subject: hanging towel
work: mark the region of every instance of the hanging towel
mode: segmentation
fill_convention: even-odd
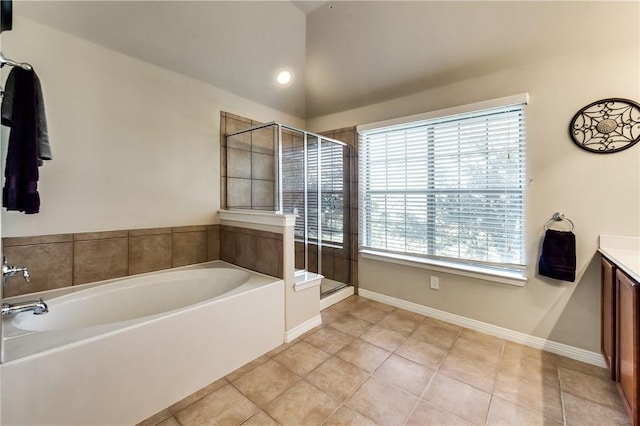
[[[576,248],[575,235],[569,231],[560,231],[548,229],[545,234],[542,247],[542,251],[539,263],[539,274],[545,276],[560,280],[575,282],[576,258]]]
[[[6,122],[3,113],[2,122],[11,127],[8,146],[5,173],[5,183],[3,189],[3,206],[10,210],[22,211],[27,214],[39,213],[40,202],[39,195],[37,191],[39,151],[38,146],[38,102],[36,76],[34,70],[25,70],[19,67],[14,67],[11,72],[9,78],[13,75],[11,85],[11,113]]]
[[[34,72],[35,82],[35,91],[37,111],[37,126],[38,132],[37,136],[38,142],[38,165],[43,166],[43,160],[52,160],[52,153],[50,145],[44,103],[44,99],[39,78]],[[12,71],[6,80],[4,96],[2,100],[1,111],[1,121],[3,125],[11,127],[13,120],[13,107],[15,92],[15,86],[16,74]]]

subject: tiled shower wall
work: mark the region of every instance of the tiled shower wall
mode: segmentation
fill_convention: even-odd
[[[221,112],[221,181],[225,183],[221,185],[221,208],[229,207],[246,209],[275,211],[275,142],[277,138],[276,127],[272,126],[227,138],[225,134],[239,131],[262,123],[231,114]]]
[[[29,284],[19,275],[10,278],[2,293],[7,297],[81,284],[203,262],[220,259],[220,225],[215,225],[193,226],[51,235],[24,237],[3,238],[3,250],[8,262],[14,266],[28,266],[31,278]]]

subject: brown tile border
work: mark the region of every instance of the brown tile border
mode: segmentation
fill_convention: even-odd
[[[133,237],[153,235],[168,234],[172,233],[172,228],[168,227],[162,228],[153,228],[141,229],[129,230],[129,237]]]
[[[2,238],[2,244],[4,248],[9,247],[29,245],[48,244],[56,243],[69,242],[73,241],[73,234],[54,234],[50,235],[35,236],[23,237],[10,237]]]
[[[207,225],[197,225],[193,226],[189,226],[175,227],[171,228],[171,229],[173,233],[194,232],[206,231],[207,229]]]
[[[165,269],[213,260],[220,260],[220,224],[154,228],[45,235],[24,237],[5,237],[2,241],[8,260],[11,264],[29,267],[32,272],[32,285],[26,285],[14,279],[10,289],[5,290],[5,296],[15,296],[53,288],[57,288]],[[169,237],[170,243],[163,242],[163,247],[144,247],[139,244],[144,240],[155,240],[163,235]],[[46,272],[52,270],[51,262],[55,260],[56,264],[64,264],[66,269],[57,272],[52,276]],[[63,245],[67,247],[62,260],[58,252]]]
[[[104,231],[98,232],[76,233],[73,234],[73,240],[76,241],[97,240],[99,239],[122,238],[128,237],[129,230],[120,230],[116,231]]]

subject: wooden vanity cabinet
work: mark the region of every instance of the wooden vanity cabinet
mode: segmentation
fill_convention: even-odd
[[[616,380],[617,374],[615,359],[616,359],[615,349],[616,343],[616,320],[615,322],[616,308],[615,286],[616,284],[615,269],[613,264],[603,257],[601,261],[601,316],[602,320],[601,329],[601,349],[610,370],[611,380]]]
[[[638,392],[639,378],[638,374],[640,330],[638,306],[638,293],[640,285],[617,268],[616,275],[616,342],[614,353],[617,387],[623,403],[629,415],[633,425],[640,425]]]
[[[619,395],[633,425],[640,426],[640,314],[639,310],[640,284],[629,276],[614,263],[602,256],[601,267],[601,343],[602,352],[611,371],[611,379],[615,381]]]

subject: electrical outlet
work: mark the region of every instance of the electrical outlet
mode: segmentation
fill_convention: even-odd
[[[430,288],[433,289],[438,290],[439,288],[439,277],[435,276],[431,276],[430,279]]]

